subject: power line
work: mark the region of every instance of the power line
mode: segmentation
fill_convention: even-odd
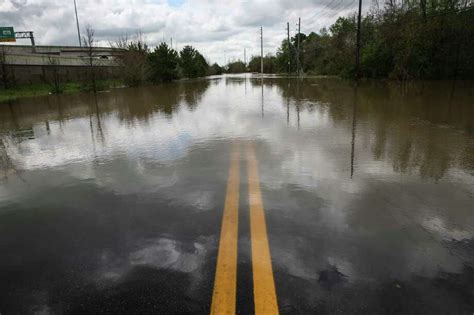
[[[319,19],[324,19],[322,18],[331,19],[335,17],[335,16],[339,16],[341,15],[341,11],[344,11],[351,7],[354,4],[355,0],[348,4],[344,5],[344,1],[339,2],[334,5],[333,5],[336,0],[332,0],[329,4],[325,6],[319,15]]]
[[[326,15],[328,12],[333,10],[335,8],[333,7],[332,6],[336,0],[331,0],[331,2],[324,7],[323,8],[321,11],[320,16],[320,18]]]
[[[352,1],[352,2],[348,4],[344,4],[342,0],[341,5],[340,5],[335,9],[339,12],[337,13],[343,14],[341,13],[345,11],[345,10],[349,8],[354,4],[355,0]]]

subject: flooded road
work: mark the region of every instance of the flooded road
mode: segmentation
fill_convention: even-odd
[[[202,313],[230,311],[261,314],[352,313],[473,314],[474,301],[474,83],[427,82],[405,87],[390,83],[363,83],[356,89],[352,83],[334,79],[255,78],[249,75],[220,77],[148,87],[111,90],[105,93],[52,96],[0,104],[0,314],[36,313],[75,314],[110,313]]]

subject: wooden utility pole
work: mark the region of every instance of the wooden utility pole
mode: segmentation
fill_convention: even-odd
[[[361,16],[362,0],[359,0],[358,16],[357,27],[356,49],[356,70],[355,77],[356,75],[356,80],[358,80],[360,76],[360,71],[359,67],[360,59],[360,45],[361,25]]]
[[[290,37],[289,22],[287,22],[287,34],[288,48],[287,46],[288,52],[288,74],[292,73],[291,72],[291,46]]]
[[[246,67],[246,48],[244,48],[244,64]]]
[[[298,27],[297,47],[297,71],[298,77],[300,74],[300,42],[301,24],[301,18],[299,18]]]
[[[261,73],[263,77],[264,68],[263,67],[263,28],[261,25]]]

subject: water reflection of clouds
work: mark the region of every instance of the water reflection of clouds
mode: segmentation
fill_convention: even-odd
[[[263,88],[265,120],[259,116],[260,90],[257,86],[247,96],[235,82],[226,87],[224,83],[212,87],[212,93],[203,93],[210,85],[201,83],[197,93],[190,84],[183,88],[172,89],[181,97],[174,97],[179,106],[169,103],[170,111],[156,111],[145,109],[147,102],[153,102],[153,93],[147,92],[137,94],[143,102],[134,112],[136,118],[144,117],[141,112],[147,113],[146,123],[126,124],[123,120],[126,116],[122,113],[119,120],[115,114],[99,114],[104,135],[104,143],[97,143],[97,129],[93,137],[87,137],[87,133],[94,133],[95,126],[88,126],[87,119],[75,118],[59,124],[60,130],[51,121],[49,135],[43,131],[43,122],[34,127],[36,137],[11,149],[10,155],[25,168],[52,167],[63,164],[90,161],[97,158],[107,160],[123,153],[129,156],[147,156],[156,160],[172,162],[185,156],[190,146],[197,142],[204,142],[219,138],[249,137],[269,141],[275,149],[298,150],[298,156],[308,155],[308,161],[315,150],[329,152],[322,162],[330,163],[334,158],[336,149],[341,148],[339,152],[347,156],[350,113],[344,114],[347,90],[342,89],[339,98],[331,95],[327,87],[302,85],[298,87],[293,84],[286,85],[277,80],[270,87]],[[407,171],[415,167],[427,176],[444,176],[445,171],[437,169],[447,163],[435,157],[415,155],[413,144],[405,156],[397,153],[398,140],[392,136],[381,137],[377,132],[379,124],[372,126],[365,124],[364,119],[357,126],[356,161],[357,175],[393,176],[391,168],[384,164],[377,165],[377,160],[393,161],[395,170]],[[321,168],[312,163],[285,160],[284,163],[300,164],[299,170],[310,172]],[[106,96],[102,96],[98,106],[110,111],[111,107]],[[347,168],[340,160],[332,169],[337,172]],[[184,102],[199,103],[199,106],[182,106]],[[287,113],[286,98],[290,98],[291,107]],[[411,162],[398,163],[399,159],[411,159]],[[289,113],[289,128],[284,122]],[[238,111],[232,108],[238,102]],[[321,134],[326,134],[327,140],[322,138]],[[113,110],[122,110],[120,105]],[[312,138],[317,139],[309,145]],[[115,104],[121,100],[114,99]]]
[[[267,144],[268,156],[263,156],[261,183],[269,189],[274,190],[292,185],[316,194],[324,193],[324,197],[332,206],[332,222],[346,227],[345,216],[348,208],[354,197],[359,198],[374,187],[366,187],[369,179],[385,182],[416,181],[416,175],[406,174],[400,175],[391,164],[397,153],[388,151],[375,159],[371,149],[378,139],[370,120],[363,120],[358,124],[355,166],[356,174],[355,180],[350,180],[350,112],[351,108],[345,108],[342,100],[327,94],[323,85],[321,89],[293,86],[286,88],[277,80],[270,88],[264,86],[263,92],[266,115],[263,119],[260,115],[260,87],[253,85],[250,93],[244,95],[241,82],[227,79],[212,87],[212,92],[202,94],[210,85],[200,86],[201,91],[198,97],[189,98],[200,102],[198,107],[183,106],[182,96],[176,98],[181,105],[167,104],[173,108],[172,112],[148,111],[146,123],[127,124],[114,113],[121,108],[112,107],[112,113],[105,98],[98,104],[110,111],[98,115],[103,129],[104,142],[97,141],[96,121],[80,117],[61,122],[50,122],[48,133],[42,132],[43,122],[34,126],[36,138],[9,145],[9,157],[24,170],[59,167],[71,170],[73,176],[84,177],[79,168],[72,165],[89,165],[94,161],[104,164],[112,164],[117,160],[129,160],[121,168],[134,185],[129,185],[114,174],[101,174],[98,167],[89,167],[88,176],[100,185],[121,193],[145,190],[155,182],[159,182],[161,187],[169,187],[180,179],[174,175],[168,174],[163,176],[149,169],[154,163],[170,165],[187,156],[193,146],[221,139],[225,140],[239,138],[256,139]],[[179,201],[192,203],[197,209],[205,207],[210,196],[204,194],[200,197],[193,196]],[[474,179],[463,169],[457,168],[455,174],[458,179],[461,173],[465,181],[473,183]],[[389,147],[398,143],[395,139],[384,144]],[[142,96],[145,102],[153,97],[146,93]],[[194,95],[191,85],[184,94]],[[286,121],[288,108],[290,116],[290,125]],[[287,108],[286,98],[290,98],[291,107]],[[452,173],[448,172],[445,176],[449,178]],[[137,112],[134,121],[140,117]],[[425,166],[429,169],[436,166]]]
[[[127,170],[130,177],[147,177],[146,163],[172,164],[188,155],[191,148],[196,145],[209,143],[215,140],[240,138],[253,139],[267,143],[270,157],[264,164],[272,165],[272,170],[262,174],[262,181],[269,188],[294,184],[310,191],[316,190],[322,181],[337,180],[338,190],[354,195],[362,192],[365,181],[350,181],[350,107],[345,109],[344,100],[330,94],[326,86],[303,85],[299,87],[289,83],[289,88],[277,79],[270,87],[264,86],[263,92],[266,115],[263,119],[260,115],[260,87],[254,85],[249,94],[244,94],[239,81],[227,79],[212,87],[212,92],[203,93],[210,86],[200,83],[197,95],[190,84],[185,90],[177,87],[172,90],[182,96],[176,97],[167,96],[171,111],[150,110],[145,108],[154,99],[152,92],[132,93],[133,97],[141,97],[144,102],[132,117],[134,124],[126,123],[124,114],[117,115],[116,111],[122,111],[121,98],[114,99],[111,106],[107,95],[99,99],[98,110],[103,107],[104,112],[90,117],[71,118],[63,122],[50,121],[47,133],[43,122],[33,125],[35,138],[15,143],[10,139],[8,150],[9,158],[23,170],[60,167],[73,169],[73,165],[95,162],[102,164],[128,158],[130,165]],[[373,147],[380,142],[380,136],[372,131],[383,124],[371,125],[372,120],[363,120],[358,124],[355,151],[355,164],[356,178],[363,179],[371,178],[389,182],[400,180],[396,160],[399,156],[395,147],[399,141],[389,134],[384,137],[383,147],[390,147],[374,157]],[[429,156],[434,154],[428,151],[428,155],[412,154],[414,162],[401,164],[420,168],[426,174],[438,174],[437,165],[432,163]],[[474,178],[465,170],[458,167],[455,172],[447,172],[444,176],[450,178],[452,174],[472,183]],[[186,99],[183,95],[187,95],[188,102],[199,102],[199,107],[183,106]],[[138,123],[142,113],[146,113],[146,122]],[[403,180],[415,180],[408,171]],[[100,122],[102,136],[100,140],[97,130]],[[101,184],[114,186],[112,176],[110,181]],[[275,161],[276,165],[271,164],[272,155],[278,157]],[[341,97],[350,93],[342,89]],[[104,180],[90,172],[99,182]],[[142,188],[150,181],[144,180]],[[124,98],[123,103],[128,104],[129,100]],[[289,126],[286,120],[289,113]],[[418,160],[430,161],[422,163]],[[444,165],[451,168],[456,166]]]
[[[205,279],[207,275],[203,269],[209,257],[209,251],[214,249],[216,243],[214,238],[210,237],[201,237],[191,242],[183,242],[165,236],[152,239],[137,240],[129,252],[122,253],[118,256],[106,250],[102,252],[97,260],[99,263],[97,283],[119,282],[137,267],[148,267],[160,270],[175,271],[189,274],[191,283],[188,289],[191,291],[199,287],[199,283]]]
[[[196,242],[185,246],[189,249],[185,252],[183,244],[175,240],[164,238],[159,238],[161,239],[151,240],[146,242],[143,247],[131,253],[129,257],[130,265],[149,265],[158,268],[169,268],[188,273],[195,271],[202,265],[206,251],[205,244],[201,244]]]
[[[35,138],[18,140],[6,137],[9,159],[24,171],[36,171],[48,168],[61,170],[70,183],[77,179],[118,195],[135,194],[149,199],[148,193],[164,201],[172,209],[186,207],[186,214],[203,214],[221,206],[216,199],[216,187],[203,179],[226,177],[227,164],[214,165],[222,151],[212,146],[217,142],[236,139],[253,140],[257,143],[260,176],[268,218],[272,255],[276,267],[294,277],[312,283],[341,279],[350,283],[394,278],[408,280],[414,275],[435,278],[441,270],[461,274],[465,265],[472,258],[465,247],[459,247],[453,255],[451,244],[472,242],[474,235],[471,208],[474,179],[471,169],[462,164],[464,151],[469,152],[469,139],[461,132],[415,123],[404,124],[405,116],[396,114],[393,122],[378,108],[361,105],[356,131],[354,178],[350,177],[352,106],[343,88],[341,95],[324,94],[323,85],[304,89],[299,100],[294,86],[285,90],[276,83],[270,88],[264,87],[264,117],[261,116],[261,91],[258,85],[244,93],[244,87],[230,80],[226,83],[216,80],[210,92],[194,96],[191,88],[186,101],[179,97],[169,97],[166,110],[150,108],[136,109],[131,117],[127,116],[128,105],[107,102],[107,96],[99,102],[100,115],[81,116],[63,121],[50,121],[47,131],[43,122],[35,122],[33,129]],[[209,260],[209,249],[215,249],[216,239],[200,237],[187,241],[175,240],[172,235],[162,235],[156,238],[133,241],[130,248],[119,254],[103,252],[101,256],[100,281],[119,281],[139,266],[183,272],[192,275],[194,283],[199,283],[203,264]],[[0,186],[0,200],[13,200],[27,190],[11,184]],[[203,166],[196,161],[204,151],[210,151],[204,158],[210,164]],[[312,287],[307,293],[308,299],[318,299]],[[48,180],[49,188],[62,185]],[[431,134],[442,137],[439,144]],[[34,182],[33,188],[40,189],[40,183]],[[102,133],[99,138],[99,119]]]
[[[462,254],[453,256],[449,246],[441,246],[438,239],[433,240],[426,233],[427,227],[436,230],[429,233],[442,234],[447,237],[472,239],[472,216],[463,210],[470,208],[469,188],[465,187],[466,180],[471,183],[474,179],[464,171],[464,182],[457,181],[447,172],[445,182],[420,182],[419,174],[397,173],[388,160],[372,160],[370,150],[358,152],[357,176],[353,179],[349,178],[347,145],[344,147],[344,130],[335,128],[332,135],[325,135],[324,130],[312,136],[306,136],[304,143],[285,139],[285,150],[275,143],[267,143],[270,158],[261,163],[261,178],[267,208],[271,209],[268,215],[284,220],[285,225],[295,226],[290,235],[285,234],[278,238],[279,232],[275,233],[272,249],[276,265],[292,275],[313,282],[319,271],[331,266],[346,276],[348,281],[367,280],[371,281],[391,278],[410,279],[415,274],[433,278],[439,275],[440,269],[446,272],[460,273],[470,258],[465,250],[459,250]],[[444,225],[434,225],[429,219],[434,213],[442,220],[450,220],[457,228],[448,228]],[[320,201],[307,197],[307,193],[318,196]],[[301,200],[300,204],[291,203],[286,199]],[[311,253],[312,244],[317,244],[317,250]],[[454,199],[446,198],[452,191]],[[288,190],[297,192],[287,195]],[[383,239],[392,232],[391,238]],[[325,258],[332,257],[332,263]],[[378,242],[369,239],[378,238]]]
[[[430,218],[424,218],[421,223],[422,227],[431,233],[431,234],[444,240],[451,241],[463,241],[474,238],[474,230],[468,231],[470,230],[462,230],[459,228],[447,228],[443,218],[437,217],[432,217]]]

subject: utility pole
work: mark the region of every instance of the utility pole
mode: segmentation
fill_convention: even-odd
[[[354,89],[354,101],[353,105],[352,122],[352,129],[351,150],[351,170],[350,177],[352,180],[354,173],[354,167],[355,151],[356,131],[357,117],[356,119],[357,109],[357,99],[358,89],[357,84]]]
[[[300,42],[301,24],[301,18],[299,18],[298,26],[298,30],[297,47],[297,74],[299,77],[300,73]]]
[[[263,28],[261,25],[261,73],[263,77],[263,71],[264,73],[263,68]]]
[[[77,11],[76,0],[74,0],[74,4],[76,20],[77,29],[78,35],[79,47],[82,47],[80,31],[78,16]]]
[[[356,80],[358,80],[360,76],[360,71],[359,67],[360,59],[360,45],[361,25],[361,16],[362,0],[359,0],[358,17],[357,26],[357,30],[356,49]]]
[[[170,38],[170,46],[172,50],[173,48],[173,40],[171,36]]]
[[[288,48],[287,46],[288,52],[288,74],[292,73],[291,72],[291,46],[290,37],[289,22],[287,22],[287,34]]]
[[[246,68],[246,48],[244,48],[244,64]]]

